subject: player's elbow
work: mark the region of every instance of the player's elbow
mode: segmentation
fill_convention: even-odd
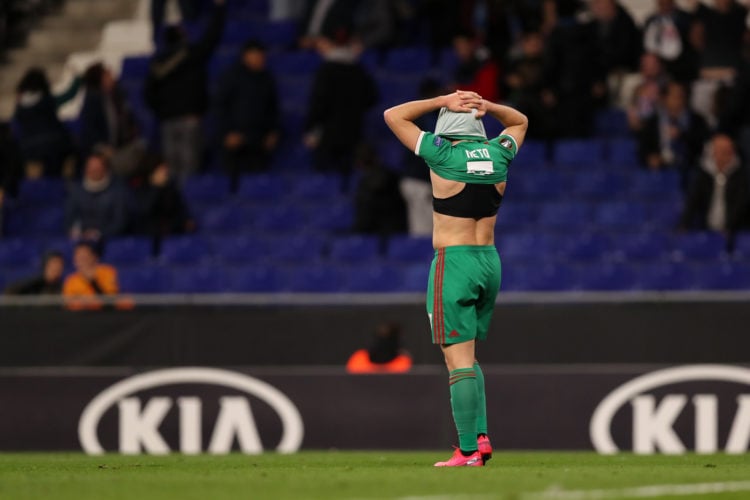
[[[387,108],[383,113],[383,117],[386,124],[390,125],[392,124],[394,119],[393,116],[392,108]]]

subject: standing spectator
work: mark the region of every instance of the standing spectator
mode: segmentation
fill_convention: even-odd
[[[602,103],[606,94],[605,73],[598,63],[595,33],[591,24],[581,24],[575,18],[578,2],[573,0],[557,1],[557,22],[545,41],[543,102],[548,112],[554,114],[557,122],[555,135],[577,137],[590,135],[595,107]]]
[[[708,143],[698,171],[690,187],[682,217],[681,224],[683,229],[713,230],[727,235],[731,241],[736,231],[750,226],[750,188],[747,169],[737,153],[735,145],[731,138],[725,135],[718,134]]]
[[[336,42],[322,38],[318,42],[318,49],[324,60],[315,75],[310,98],[304,138],[305,144],[314,151],[314,164],[316,169],[322,171],[335,171],[350,175],[353,162],[354,151],[361,139],[365,112],[376,103],[377,95],[375,84],[372,78],[358,61],[360,51],[357,46],[348,44],[345,37]]]
[[[140,162],[145,150],[144,141],[139,137],[136,122],[125,96],[117,84],[111,71],[101,63],[95,63],[87,69],[83,77],[86,93],[80,115],[80,144],[81,154],[87,157],[96,149],[107,154],[114,173],[123,176],[132,174]]]
[[[671,82],[661,90],[659,104],[655,113],[646,121],[638,134],[639,138],[639,149],[641,160],[649,169],[656,170],[669,167],[677,168],[681,172],[683,189],[687,187],[690,166],[695,165],[701,152],[703,143],[708,133],[708,128],[704,119],[688,107],[687,91],[681,83]]]
[[[264,47],[257,40],[251,40],[244,45],[240,61],[225,74],[216,93],[216,117],[222,144],[224,166],[230,173],[233,190],[237,187],[239,175],[244,172],[261,170],[267,168],[269,155],[278,143],[280,114],[276,84],[272,75],[266,68],[266,55]]]
[[[355,200],[355,220],[353,230],[357,232],[387,236],[398,233],[405,233],[407,229],[406,207],[399,190],[399,180],[397,175],[382,164],[374,149],[368,145],[362,144],[357,151],[357,165],[361,172],[361,176],[356,189]]]
[[[119,288],[116,268],[99,262],[99,253],[95,245],[90,242],[82,241],[77,244],[73,253],[73,263],[76,271],[65,279],[63,286],[63,295],[66,299],[67,306],[71,309],[77,310],[84,309],[98,309],[102,308],[102,302],[98,297],[105,295],[114,295],[119,292]]]
[[[21,153],[17,143],[13,137],[11,131],[9,124],[4,122],[0,124],[0,210],[2,207],[4,197],[15,197],[19,181],[23,176],[23,163]]]
[[[746,58],[743,62],[739,69],[737,77],[731,90],[728,97],[726,106],[723,108],[719,123],[719,130],[733,137],[737,138],[742,155],[746,160],[750,160],[750,58]]]
[[[628,12],[614,0],[592,0],[590,5],[592,14],[599,57],[599,64],[607,74],[616,71],[622,71],[627,72],[635,70],[638,64],[638,59],[641,52],[641,35],[632,18]]]
[[[690,34],[692,23],[691,15],[677,8],[674,0],[656,0],[657,12],[645,21],[643,44],[645,50],[659,56],[668,72],[672,78],[682,82],[688,82],[694,80],[697,76],[697,69],[694,64],[693,49],[690,44]]]
[[[17,100],[12,122],[16,131],[20,146],[26,165],[27,175],[38,176],[42,174],[50,176],[59,176],[63,172],[65,162],[72,156],[74,149],[70,134],[57,116],[58,109],[66,102],[72,99],[77,93],[80,83],[79,79],[74,79],[71,85],[63,94],[55,95],[51,93],[48,79],[43,69],[31,68],[26,73],[17,86]]]
[[[66,226],[72,239],[84,238],[88,240],[97,241],[121,234],[126,227],[126,200],[125,191],[116,179],[112,177],[105,155],[94,153],[87,158],[82,182],[73,186],[68,196],[66,208]]]
[[[155,247],[158,248],[162,238],[168,235],[194,231],[195,226],[179,187],[175,181],[167,164],[158,156],[147,157],[146,173],[133,190],[136,211],[132,215],[133,224],[132,228],[135,233],[148,235],[153,238]]]
[[[499,68],[487,48],[482,46],[472,34],[462,33],[453,38],[453,47],[458,59],[458,65],[454,74],[454,90],[458,89],[476,92],[485,99],[494,102],[499,99]]]
[[[648,120],[656,111],[659,102],[660,90],[665,87],[668,82],[667,78],[660,60],[656,55],[650,53],[646,53],[641,56],[640,67],[640,82],[635,88],[628,104],[627,113],[629,126],[632,131],[638,131],[642,128],[644,121]]]
[[[63,276],[65,264],[64,259],[62,254],[58,252],[50,252],[44,257],[41,274],[30,279],[25,280],[13,283],[7,287],[5,293],[9,295],[58,295],[62,292]]]
[[[150,10],[152,26],[152,30],[154,45],[158,45],[162,32],[166,10],[166,5],[169,0],[151,0],[150,5]],[[200,0],[178,0],[179,9],[182,20],[191,20],[196,18],[200,10]]]
[[[170,26],[165,31],[165,48],[153,58],[146,82],[145,91],[146,102],[154,112],[161,125],[162,149],[168,164],[173,168],[181,182],[188,176],[199,169],[202,154],[201,121],[208,107],[207,66],[210,57],[221,38],[225,17],[225,9],[224,0],[214,0],[215,8],[209,25],[200,40],[194,44],[189,44],[184,29],[179,26]]]
[[[307,2],[306,11],[303,16],[303,34],[299,43],[302,48],[307,49],[316,48],[320,39],[339,39],[343,36],[349,36],[354,30],[354,20],[359,1],[355,0],[312,0]]]
[[[740,63],[743,38],[747,32],[746,21],[748,11],[746,7],[740,5],[733,0],[713,0],[713,7],[709,7],[699,2],[696,14],[697,21],[702,24],[704,32],[704,44],[701,56],[701,68],[735,68]]]
[[[527,116],[535,125],[529,131],[528,137],[533,138],[549,139],[553,137],[557,125],[555,116],[546,109],[542,99],[544,63],[543,59],[544,43],[541,33],[536,31],[532,31],[523,34],[520,39],[519,52],[511,55],[508,65],[508,70],[505,76],[505,85],[508,96],[508,101]]]

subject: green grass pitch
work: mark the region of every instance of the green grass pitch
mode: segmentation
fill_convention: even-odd
[[[624,498],[750,499],[750,455],[636,456],[632,455],[600,456],[592,453],[500,452],[483,468],[434,468],[431,463],[448,457],[449,452],[362,452],[322,451],[290,455],[266,454],[258,456],[233,455],[223,456],[129,456],[109,455],[94,457],[71,453],[34,453],[0,454],[0,500],[45,499],[137,499],[333,499],[393,498],[415,500],[473,499],[546,500],[590,500]]]

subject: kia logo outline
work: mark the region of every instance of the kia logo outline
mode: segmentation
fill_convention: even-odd
[[[304,435],[304,425],[299,411],[289,398],[279,390],[267,383],[244,374],[215,368],[193,367],[185,367],[156,370],[136,375],[117,382],[98,394],[84,409],[79,420],[78,433],[80,444],[87,454],[97,455],[106,453],[98,439],[98,425],[104,414],[122,398],[140,391],[161,386],[181,384],[210,384],[229,387],[259,398],[272,407],[281,419],[283,432],[276,450],[281,453],[294,453],[300,448]]]

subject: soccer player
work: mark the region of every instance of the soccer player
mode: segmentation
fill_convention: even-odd
[[[475,356],[475,342],[486,338],[501,278],[501,264],[494,242],[494,228],[498,209],[505,191],[508,167],[524,140],[528,125],[526,116],[512,108],[483,100],[477,93],[466,91],[458,91],[449,95],[404,103],[386,110],[384,116],[386,123],[401,142],[426,162],[430,169],[433,195],[433,245],[436,250],[429,276],[426,305],[431,326],[433,343],[440,345],[448,368],[452,411],[459,439],[459,446],[450,459],[434,466],[482,466],[491,457],[492,449],[487,433],[486,405],[483,374]],[[420,130],[413,122],[421,115],[440,109],[434,134]],[[488,139],[481,119],[485,114],[497,119],[506,127],[498,137]]]

